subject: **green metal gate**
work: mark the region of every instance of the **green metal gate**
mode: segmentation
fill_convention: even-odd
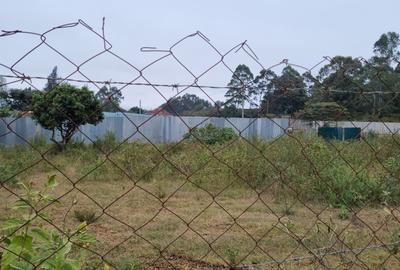
[[[319,128],[318,129],[318,136],[320,136],[326,139],[334,139],[344,141],[344,140],[348,140],[359,139],[360,137],[361,132],[361,128],[353,128],[333,127],[321,127]]]

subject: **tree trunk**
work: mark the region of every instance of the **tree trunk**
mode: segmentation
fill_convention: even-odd
[[[55,138],[55,129],[53,129],[52,134],[51,141],[53,141],[57,146],[59,151],[61,152],[65,151],[67,145],[70,141],[72,138],[73,134],[74,134],[76,129],[74,128],[70,130],[65,130],[61,128],[58,128],[59,132],[60,130],[61,139],[62,137],[61,141],[57,141]]]
[[[56,144],[59,151],[62,152],[64,149],[63,145],[55,139],[55,129],[53,129],[52,132],[52,136],[50,140]]]

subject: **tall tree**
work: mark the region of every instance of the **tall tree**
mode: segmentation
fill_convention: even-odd
[[[268,88],[272,90],[268,92],[264,97],[263,103],[262,105],[264,112],[268,113],[281,114],[292,114],[297,111],[303,109],[308,97],[306,92],[304,79],[302,75],[290,66],[286,66],[282,71],[281,75],[273,77],[270,81],[268,87]]]
[[[260,73],[255,77],[254,81],[254,85],[255,89],[254,93],[258,96],[259,104],[261,107],[262,100],[265,95],[272,90],[271,87],[271,81],[277,77],[277,76],[273,71],[264,69],[260,71]]]
[[[121,111],[120,104],[124,98],[121,92],[122,91],[119,91],[117,87],[112,86],[108,85],[105,85],[99,89],[95,96],[99,99],[103,107],[103,111],[108,112],[116,112]]]
[[[367,97],[370,102],[364,102],[366,107],[368,106],[368,110],[365,110],[370,113],[375,119],[386,116],[393,116],[393,114],[400,114],[400,73],[396,72],[391,68],[379,69],[376,70],[374,67],[370,67],[368,71],[370,76],[368,76],[368,80],[366,86],[367,91],[366,93],[370,92]]]
[[[377,58],[379,58],[383,59],[386,63],[390,65],[393,62],[398,66],[400,62],[400,49],[399,51],[400,43],[400,37],[398,33],[394,32],[387,32],[389,33],[382,34],[380,37],[374,44],[373,50],[376,55]]]
[[[58,70],[57,66],[55,66],[50,74],[47,79],[47,82],[44,89],[45,91],[49,91],[54,88],[54,87],[60,83],[60,80],[58,76],[57,70]]]
[[[29,111],[31,110],[33,94],[37,91],[30,88],[27,88],[23,89],[9,89],[3,97],[5,98],[5,101],[10,109],[14,111]]]
[[[182,96],[177,97],[168,101],[168,105],[167,103],[162,104],[160,107],[171,114],[186,115],[192,115],[197,113],[195,112],[199,112],[212,107],[211,103],[201,98],[196,95],[187,93]]]
[[[247,101],[250,105],[254,105],[254,96],[255,92],[254,83],[254,76],[249,67],[243,64],[239,64],[235,70],[229,83],[228,84],[229,90],[226,92],[225,97],[228,98],[228,104],[232,104],[236,106],[241,105],[242,111],[242,117],[244,117],[244,106]]]
[[[398,33],[393,32],[389,32],[381,35],[374,45],[374,50],[375,56],[372,57],[366,67],[367,87],[368,91],[374,92],[370,96],[372,107],[372,115],[376,118],[388,116],[392,116],[395,114],[400,114],[400,93],[399,89],[400,85],[400,38]]]
[[[349,112],[352,116],[369,113],[372,105],[369,94],[361,95],[362,91],[367,91],[366,84],[366,69],[362,62],[356,58],[341,56],[336,56],[326,65],[321,68],[316,78],[317,79],[312,89],[313,99],[318,102],[336,102],[341,106],[347,108]]]

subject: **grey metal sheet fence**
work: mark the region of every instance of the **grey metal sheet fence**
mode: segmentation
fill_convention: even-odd
[[[255,137],[269,140],[284,133],[284,129],[288,128],[289,122],[287,118],[276,118],[272,119],[262,118],[255,119],[247,118],[224,118],[212,117],[213,118],[202,117],[153,116],[128,113],[124,114],[120,113],[105,113],[105,119],[100,123],[96,125],[85,125],[80,127],[81,132],[78,131],[74,136],[74,140],[83,141],[87,143],[102,137],[108,132],[112,132],[117,139],[122,140],[129,138],[128,141],[139,140],[145,142],[148,140],[155,143],[167,143],[176,142],[182,139],[184,134],[188,132],[189,128],[200,126],[210,123],[218,127],[224,127],[231,128],[237,133],[241,133],[242,137],[249,138]],[[30,117],[14,118],[13,117],[3,118],[0,122],[0,146],[6,146],[18,144],[23,144],[25,140],[30,140],[36,137],[39,137],[49,141],[52,133],[34,122]],[[146,125],[142,125],[145,121]]]
[[[210,123],[218,127],[223,127],[232,128],[236,133],[240,132],[243,137],[248,138],[255,137],[268,140],[282,135],[289,126],[295,129],[299,129],[315,131],[318,126],[323,126],[323,122],[319,121],[315,122],[296,120],[289,124],[289,118],[259,118],[255,119],[251,118],[237,118],[199,117],[185,116],[181,117],[173,116],[154,116],[129,113],[105,113],[105,119],[97,125],[85,125],[80,127],[81,132],[77,132],[74,136],[74,140],[82,141],[88,143],[102,137],[108,132],[112,132],[118,140],[128,139],[128,141],[138,140],[145,142],[149,140],[155,143],[169,143],[176,142],[182,139],[184,134],[188,132],[189,128],[200,126]],[[24,140],[29,140],[38,137],[50,142],[51,132],[43,128],[37,124],[29,117],[25,117],[17,118],[7,117],[0,120],[0,146],[7,146],[19,144],[24,144]],[[378,134],[394,134],[400,132],[400,123],[364,122],[337,122],[338,127],[361,127],[362,133],[371,132]]]

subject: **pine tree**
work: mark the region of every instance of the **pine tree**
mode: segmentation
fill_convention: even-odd
[[[59,84],[60,80],[58,77],[57,68],[57,66],[55,66],[52,71],[48,77],[47,82],[44,89],[45,91],[49,91]]]
[[[254,77],[248,66],[241,64],[236,68],[228,85],[229,89],[224,96],[228,98],[227,105],[241,105],[242,109],[242,119],[244,116],[244,106],[247,101],[250,105],[254,105],[254,99],[255,89],[253,81]]]

